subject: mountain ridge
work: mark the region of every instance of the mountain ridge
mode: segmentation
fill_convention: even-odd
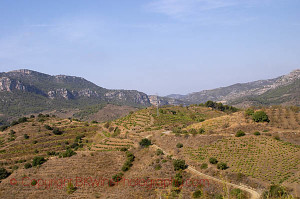
[[[191,104],[196,103],[201,103],[205,102],[209,100],[216,101],[228,104],[234,105],[236,100],[248,97],[253,97],[262,95],[268,91],[278,89],[279,87],[286,86],[292,84],[297,80],[300,79],[300,69],[296,69],[290,73],[276,78],[264,80],[259,80],[251,82],[243,83],[237,83],[229,86],[212,89],[208,90],[204,90],[199,92],[195,92],[185,95],[172,94],[165,97],[167,97],[185,101]]]

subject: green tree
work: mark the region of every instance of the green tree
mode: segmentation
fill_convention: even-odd
[[[256,122],[270,122],[270,121],[267,114],[263,111],[257,111],[253,114],[252,119]]]
[[[139,142],[139,143],[141,147],[147,147],[151,145],[151,140],[150,140],[146,138],[145,138],[143,139]]]
[[[177,159],[173,161],[174,170],[176,171],[179,170],[183,170],[187,168],[187,165],[185,164],[185,160]]]

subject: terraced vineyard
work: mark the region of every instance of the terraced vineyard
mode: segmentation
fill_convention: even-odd
[[[126,130],[141,131],[148,127],[152,125],[152,120],[153,120],[149,110],[150,108],[141,110],[135,112],[115,121],[114,124],[121,126]]]
[[[90,125],[84,122],[74,121],[68,119],[44,118],[40,122],[38,117],[37,119],[29,119],[29,121],[9,128],[2,134],[1,139],[2,141],[0,151],[0,157],[1,161],[0,164],[6,168],[17,167],[23,167],[23,163],[31,160],[35,156],[48,156],[46,152],[54,152],[58,153],[64,151],[68,147],[77,148],[81,143],[87,144],[101,127],[94,125]],[[63,133],[60,135],[56,135],[50,130],[45,128],[47,125],[53,129],[57,128]],[[76,140],[78,136],[82,138]],[[26,139],[24,135],[28,136]]]
[[[220,162],[225,162],[229,167],[228,171],[245,174],[269,183],[283,183],[283,182],[300,184],[300,175],[299,177],[300,164],[299,160],[300,154],[300,148],[291,144],[276,140],[270,137],[264,136],[246,136],[238,138],[234,137],[224,138],[210,145],[201,146],[197,149],[187,148],[185,152],[191,159],[196,160],[202,163],[208,163],[209,157],[215,157]]]
[[[93,146],[92,150],[103,151],[109,151],[120,150],[122,148],[128,148],[132,147],[134,143],[131,140],[127,139],[110,138],[106,138],[101,141],[102,142],[97,143]]]
[[[270,109],[267,109],[267,113],[270,118],[270,126],[276,128],[284,129],[299,130],[300,128],[300,117],[299,110],[294,110],[290,108],[278,107],[274,107]]]

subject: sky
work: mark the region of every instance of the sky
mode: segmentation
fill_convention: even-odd
[[[162,96],[170,94],[184,94],[233,84],[277,77],[290,72],[300,67],[300,0],[294,0],[116,0],[0,0],[0,71],[5,72],[18,69],[29,69],[53,75],[63,74],[82,77],[104,88],[137,90],[150,94],[157,94]]]

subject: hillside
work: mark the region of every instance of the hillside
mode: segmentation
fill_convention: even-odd
[[[150,102],[148,96],[145,94],[137,91],[125,90],[109,90],[98,86],[82,78],[62,75],[53,76],[29,70],[18,70],[4,73],[0,73],[0,113],[2,116],[2,120],[13,117],[45,111],[49,111],[65,109],[76,109],[80,111],[85,111],[88,109],[94,109],[95,113],[108,103],[119,105],[126,105],[136,107],[142,107],[149,106]]]
[[[240,83],[232,85],[227,87],[223,87],[210,90],[206,90],[199,92],[192,93],[187,95],[174,95],[176,94],[168,95],[167,97],[175,99],[184,101],[191,104],[197,104],[205,102],[209,100],[215,101],[219,101],[227,104],[244,106],[255,105],[263,105],[282,104],[299,105],[300,99],[299,92],[296,92],[299,90],[300,68],[286,75],[281,76],[273,79],[266,80],[262,80],[246,83]]]
[[[251,117],[246,115],[244,110],[226,109],[222,111],[201,105],[189,106],[164,106],[159,108],[158,115],[155,106],[133,111],[124,117],[106,123],[85,122],[74,119],[64,119],[49,115],[40,114],[36,117],[21,118],[9,127],[2,126],[0,134],[0,164],[10,176],[2,173],[5,177],[0,184],[0,194],[6,198],[13,198],[24,197],[29,198],[42,196],[44,197],[61,198],[71,197],[80,198],[190,198],[193,194],[198,193],[209,199],[222,198],[256,198],[266,192],[273,183],[284,187],[285,192],[296,195],[300,193],[299,184],[299,137],[300,113],[297,107],[288,108],[280,106],[263,109],[269,117],[270,122],[259,123],[252,121]],[[125,183],[130,179],[150,180],[155,179],[171,179],[178,179],[185,183],[189,183],[191,179],[209,179],[209,185],[189,186],[176,187],[173,182],[162,186],[151,184],[146,187],[139,185],[132,186]],[[176,160],[184,160],[187,166],[177,171],[175,164]],[[69,186],[66,180],[58,184],[48,182],[57,179],[71,179],[73,188]],[[216,158],[219,163],[225,163],[226,167],[220,169],[218,164],[209,163],[212,157]],[[141,144],[143,138],[148,138],[153,145],[146,147]],[[21,183],[22,179],[31,187],[24,186],[20,183],[15,185],[9,184],[15,180]],[[234,136],[238,130],[244,131],[246,135],[239,137]],[[123,180],[119,183],[114,176],[118,175]],[[37,157],[45,158],[36,165]],[[37,183],[33,179],[41,179]],[[107,179],[104,183],[99,179]]]

